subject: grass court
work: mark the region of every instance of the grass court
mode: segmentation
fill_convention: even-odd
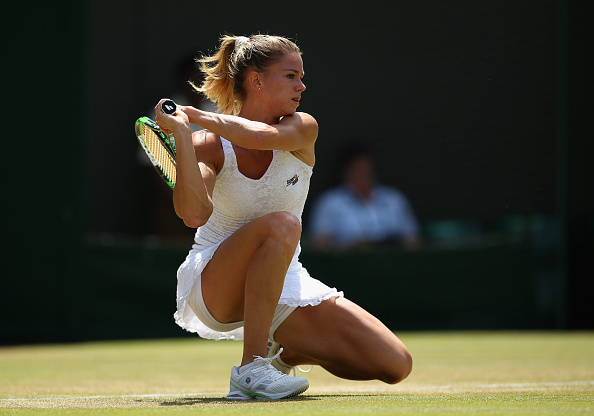
[[[409,347],[414,359],[413,372],[406,381],[393,386],[374,381],[358,382],[338,379],[317,366],[307,375],[311,388],[303,395],[284,401],[231,402],[224,399],[228,391],[229,373],[241,356],[241,343],[230,341],[208,341],[195,338],[99,342],[58,345],[0,346],[0,415],[141,415],[166,414],[259,415],[267,413],[277,415],[440,415],[594,415],[594,332],[406,332],[398,335]]]

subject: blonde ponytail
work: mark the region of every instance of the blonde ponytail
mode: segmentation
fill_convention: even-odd
[[[204,74],[204,80],[201,86],[191,85],[198,91],[202,93],[217,105],[218,112],[226,114],[238,114],[246,97],[246,92],[244,86],[246,68],[251,68],[258,71],[262,71],[267,67],[280,59],[285,54],[291,52],[301,53],[296,44],[283,37],[268,35],[253,35],[249,37],[223,36],[220,40],[220,46],[215,54],[197,59],[201,70]]]

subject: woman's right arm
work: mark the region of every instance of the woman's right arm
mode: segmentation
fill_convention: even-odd
[[[177,160],[177,179],[173,194],[173,199],[175,211],[188,227],[197,228],[205,224],[213,211],[212,194],[216,178],[216,169],[210,157],[211,152],[207,149],[213,145],[207,139],[214,134],[204,130],[194,134],[189,142],[191,146],[183,146],[181,151],[176,138]]]
[[[213,207],[212,200],[212,194],[216,177],[216,167],[214,161],[215,135],[205,130],[191,134],[187,115],[180,111],[170,115],[157,111],[157,122],[163,130],[174,135],[176,146],[176,185],[173,191],[173,201],[176,214],[181,218],[188,227],[197,228],[205,224],[212,212]]]

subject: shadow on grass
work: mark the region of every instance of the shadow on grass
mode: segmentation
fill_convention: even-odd
[[[214,404],[228,404],[232,405],[239,404],[239,405],[244,404],[263,403],[272,402],[276,403],[287,402],[306,402],[318,400],[328,396],[307,396],[299,396],[291,398],[276,400],[228,400],[224,397],[212,397],[198,398],[184,397],[167,401],[161,402],[160,406],[188,406]]]
[[[161,406],[185,406],[206,405],[221,404],[236,405],[260,403],[288,403],[303,402],[303,403],[330,399],[328,398],[339,399],[346,399],[356,397],[364,398],[380,397],[380,396],[384,397],[386,395],[380,394],[358,393],[346,392],[343,394],[322,394],[304,395],[291,398],[275,400],[227,400],[225,396],[219,397],[203,397],[199,398],[183,397],[166,401],[160,403]]]

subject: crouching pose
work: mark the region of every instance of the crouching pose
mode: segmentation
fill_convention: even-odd
[[[248,37],[224,36],[215,54],[200,59],[205,82],[195,88],[218,105],[219,114],[181,105],[172,115],[161,112],[162,99],[155,108],[158,123],[166,132],[174,134],[177,150],[177,182],[173,195],[175,211],[188,227],[197,228],[194,245],[178,271],[176,323],[204,338],[244,340],[243,355],[239,366],[231,368],[229,399],[279,399],[302,394],[309,386],[307,379],[288,375],[294,366],[305,364],[319,365],[336,376],[354,380],[378,379],[388,383],[398,383],[411,372],[412,360],[404,344],[375,317],[344,297],[343,293],[311,277],[299,261],[302,213],[315,160],[314,147],[318,134],[317,122],[311,115],[297,111],[305,87],[301,52],[295,43],[281,36],[255,35]],[[205,128],[191,135],[190,122]]]

